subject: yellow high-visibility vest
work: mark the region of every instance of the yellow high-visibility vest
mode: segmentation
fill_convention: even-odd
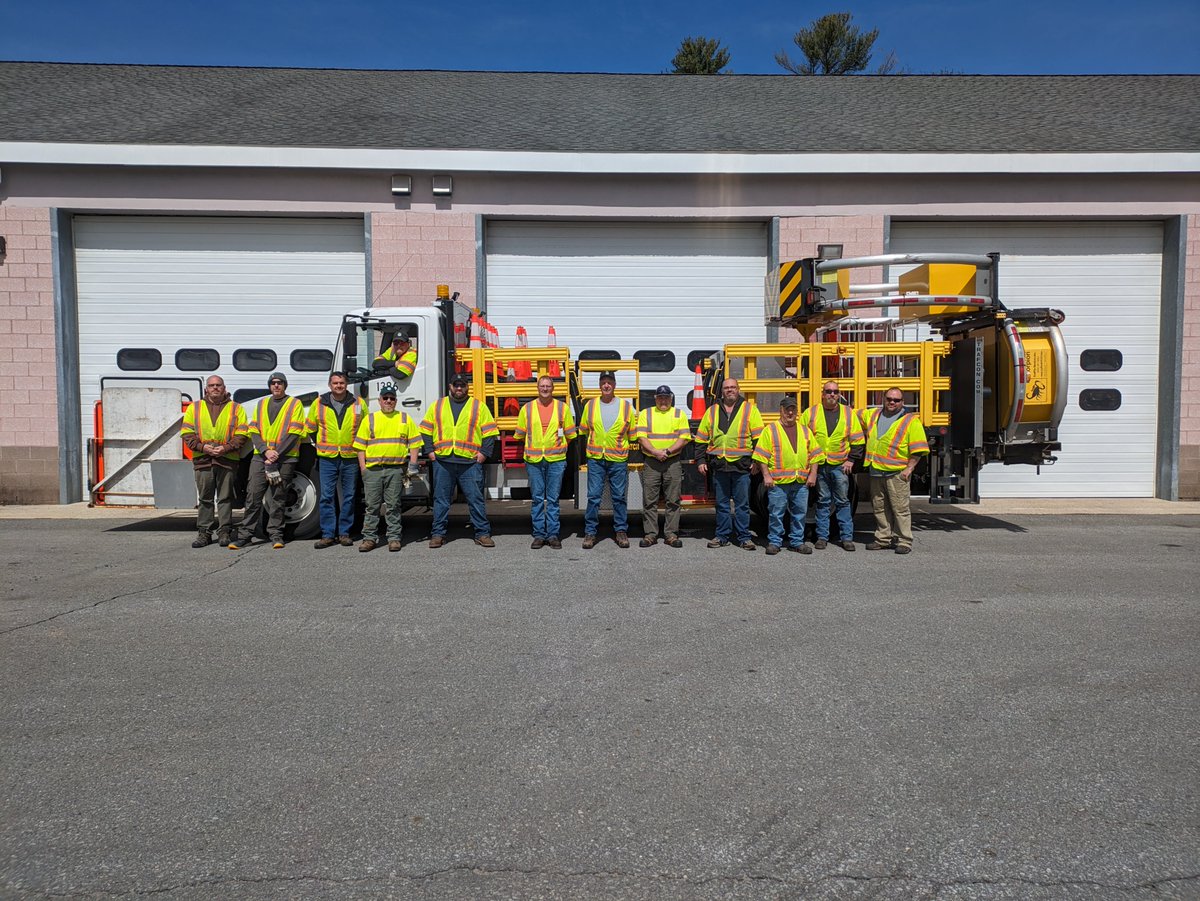
[[[422,443],[421,434],[415,421],[402,411],[383,412],[377,411],[365,417],[361,422],[353,442],[354,451],[364,451],[367,469],[388,465],[400,465],[408,461],[412,449],[419,449]]]
[[[849,458],[851,447],[863,444],[865,439],[859,415],[850,405],[839,404],[839,417],[832,434],[828,433],[824,407],[819,403],[806,410],[801,418],[810,432],[820,445],[825,457],[824,463],[840,465]]]
[[[267,450],[277,450],[287,435],[303,436],[305,432],[306,415],[302,402],[295,398],[287,397],[275,420],[270,420],[268,406],[270,398],[265,396],[256,407],[255,414],[248,425],[248,432],[251,436],[258,435],[266,445]],[[286,456],[295,457],[299,456],[299,444],[297,441]]]
[[[181,435],[195,434],[203,444],[229,444],[235,436],[247,435],[248,425],[245,411],[239,404],[231,400],[223,405],[215,421],[211,419],[205,400],[196,400],[184,411]],[[230,451],[223,455],[223,459],[236,460],[240,455],[239,451]]]
[[[761,433],[752,456],[754,460],[764,467],[775,481],[784,484],[805,480],[812,465],[823,460],[823,451],[805,426],[797,421],[797,441],[794,447],[780,423],[776,422],[764,428]]]
[[[674,408],[660,412],[656,406],[642,411],[639,415],[636,436],[639,440],[644,439],[655,449],[667,450],[682,438],[686,442],[691,440],[691,433],[688,419],[681,410]]]
[[[866,441],[866,464],[868,468],[882,472],[896,472],[902,470],[912,456],[930,453],[927,438],[918,413],[906,413],[898,419],[882,434],[878,434],[877,427],[883,408],[873,408],[862,415]]]
[[[397,359],[395,348],[389,346],[378,358],[393,363],[401,379],[411,377],[417,365],[418,357],[416,349],[411,346],[408,350]]]
[[[350,397],[339,426],[335,410],[324,402],[324,396],[320,396],[313,403],[308,412],[306,422],[306,431],[314,436],[314,443],[318,457],[335,458],[352,458],[356,456],[354,443],[360,421],[366,414],[366,407],[360,398]]]
[[[498,429],[490,410],[477,399],[468,398],[460,412],[459,418],[455,421],[451,408],[451,400],[447,397],[440,400],[431,407],[420,426],[421,434],[430,437],[435,454],[440,457],[451,456],[473,459],[475,454],[481,452],[483,440],[498,435]]]
[[[611,429],[605,430],[601,413],[601,401],[597,398],[591,398],[586,403],[581,416],[581,426],[587,433],[586,455],[590,459],[600,459],[612,461],[622,461],[628,458],[630,440],[636,431],[636,418],[633,405],[627,399],[614,399],[613,403],[621,404]]]
[[[528,462],[555,462],[565,460],[568,444],[578,433],[573,413],[565,402],[555,399],[551,403],[552,408],[549,420],[544,428],[536,399],[527,403],[520,410],[514,437],[524,441],[524,459]]]
[[[752,401],[744,400],[729,424],[728,431],[721,432],[719,426],[721,408],[719,404],[709,407],[702,418],[697,430],[696,439],[697,443],[708,446],[709,453],[727,460],[744,458],[752,455],[754,446],[763,428],[763,422],[760,412]]]

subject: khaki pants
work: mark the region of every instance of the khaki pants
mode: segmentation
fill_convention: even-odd
[[[198,507],[197,524],[198,532],[211,536],[215,525],[218,535],[227,539],[233,535],[233,520],[234,470],[216,466],[195,470],[195,479],[198,496]]]
[[[876,542],[887,545],[895,540],[898,545],[911,547],[913,543],[910,506],[910,483],[900,478],[898,473],[878,473],[872,470],[869,482],[870,497],[876,525],[874,536]]]
[[[645,457],[641,474],[643,490],[643,528],[645,537],[657,537],[658,515],[658,506],[660,494],[665,504],[664,536],[677,536],[679,531],[682,482],[682,469],[681,458],[677,455],[665,461]]]

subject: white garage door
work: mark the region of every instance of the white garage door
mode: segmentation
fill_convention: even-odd
[[[218,371],[231,389],[264,387],[272,369],[287,373],[292,394],[324,386],[343,311],[365,305],[364,227],[361,219],[309,219],[193,217],[79,216],[74,219],[78,304],[83,438],[93,437],[93,409],[105,378],[105,385],[177,385],[194,396],[208,373]]]
[[[1063,448],[1057,463],[1038,474],[1033,467],[989,465],[980,474],[980,494],[986,497],[1056,496],[1065,497],[1154,497],[1155,481],[1162,230],[1158,223],[1126,222],[1053,223],[1013,222],[894,222],[890,249],[895,252],[939,250],[1001,253],[1000,297],[1007,306],[1047,306],[1061,309],[1066,317],[1062,328],[1069,357],[1069,399],[1059,432]],[[1086,410],[1083,406],[1115,388],[1121,401],[1116,410]],[[1083,354],[1087,351],[1120,351],[1120,369],[1097,372],[1092,357],[1111,360],[1115,354]]]
[[[670,354],[643,355],[641,388],[649,391],[662,382],[671,385],[681,408],[694,383],[687,356],[695,351],[715,351],[727,343],[765,341],[764,289],[767,266],[767,232],[765,223],[699,223],[496,221],[487,223],[487,315],[500,332],[502,344],[512,344],[518,325],[527,328],[531,345],[545,346],[548,326],[556,327],[558,346],[568,346],[576,357],[583,351],[616,351],[624,361],[633,359],[636,352],[666,351]]]

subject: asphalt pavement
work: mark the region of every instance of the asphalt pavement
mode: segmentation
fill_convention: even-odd
[[[869,516],[860,516],[857,553],[832,547],[809,556],[705,548],[712,514],[688,514],[683,548],[580,549],[578,513],[568,517],[564,550],[531,550],[523,514],[498,516],[495,550],[474,546],[460,518],[446,548],[427,548],[428,514],[406,515],[406,546],[398,554],[311,546],[190,549],[194,523],[184,515],[0,520],[0,760],[0,897],[643,899],[1188,899],[1200,897],[1199,516],[989,514],[953,508],[919,513],[913,555],[864,551]]]

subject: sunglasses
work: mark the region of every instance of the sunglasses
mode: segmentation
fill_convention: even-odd
[[[821,394],[828,395],[835,395],[839,394],[839,390],[823,390]]]
[[[380,403],[396,403],[397,401],[396,397],[389,396],[385,396],[380,398]]]
[[[269,382],[269,385],[273,386],[274,385],[285,385],[286,383],[279,380],[273,380]]]
[[[902,403],[904,398],[899,398],[885,397],[885,402],[892,403]]]

